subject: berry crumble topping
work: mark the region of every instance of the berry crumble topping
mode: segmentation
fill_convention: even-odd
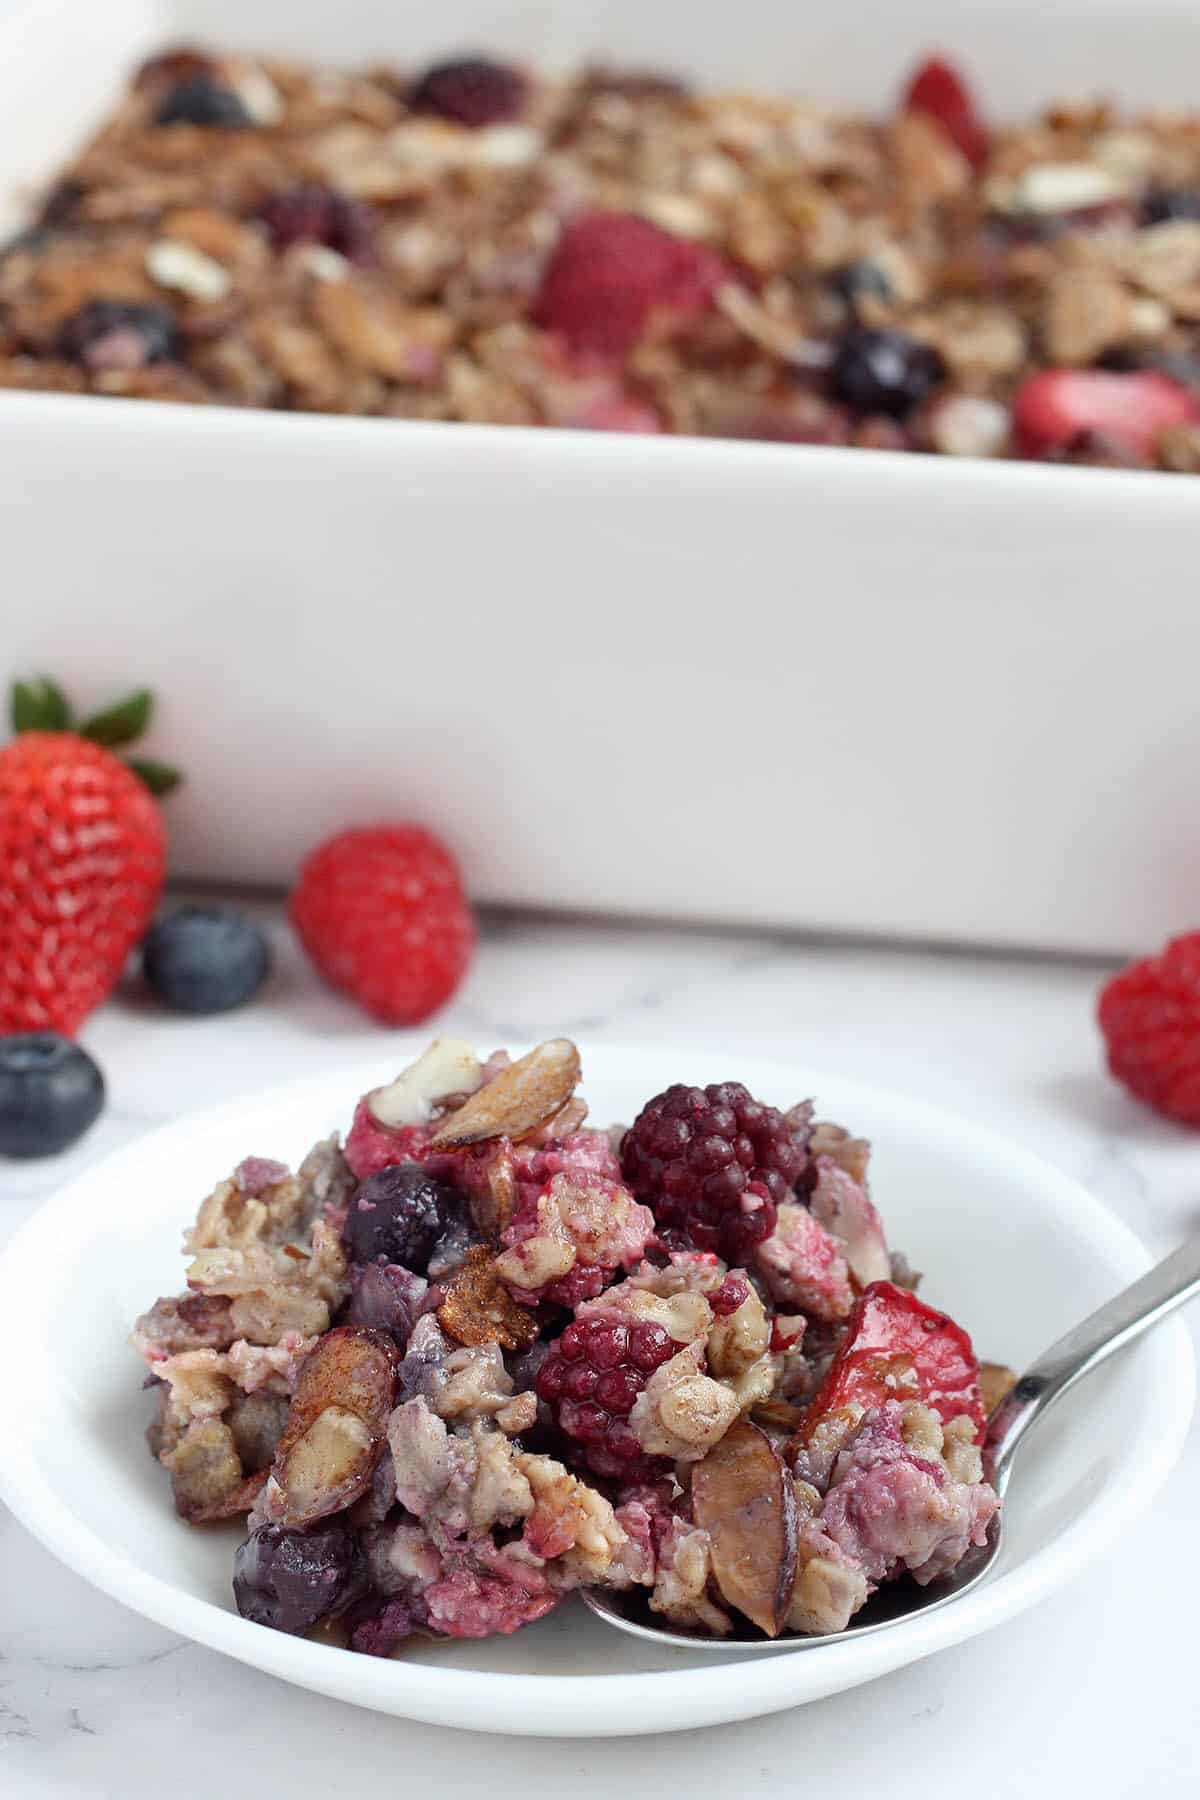
[[[791,94],[805,71],[802,41],[774,93],[699,89],[667,73],[588,66],[563,74],[477,53],[416,67],[331,68],[189,46],[158,55],[138,69],[105,124],[54,182],[26,229],[0,250],[0,386],[364,416],[684,435],[1194,472],[1200,469],[1200,137],[1194,112],[1120,112],[1108,101],[1057,101],[1024,120],[992,116],[986,79],[930,56],[869,116]],[[437,1000],[394,975],[365,998],[382,1017],[423,1018]],[[466,925],[445,938],[435,988],[453,985],[468,949]],[[356,970],[342,966],[330,978],[354,989]]]
[[[781,1112],[734,1081],[651,1096],[630,1129],[588,1127],[576,1046],[556,1038],[517,1060],[441,1038],[391,1083],[361,1098],[344,1149],[336,1137],[319,1142],[297,1169],[252,1153],[203,1201],[188,1233],[186,1291],[158,1299],[132,1332],[159,1409],[147,1437],[188,1523],[244,1518],[246,1536],[233,1561],[233,1599],[245,1618],[296,1635],[318,1628],[365,1655],[389,1656],[415,1634],[469,1638],[516,1631],[585,1586],[638,1590],[650,1612],[682,1632],[837,1633],[885,1581],[933,1581],[985,1538],[999,1501],[983,1475],[984,1385],[966,1332],[917,1296],[906,1264],[889,1250],[869,1186],[870,1144],[799,1103]],[[1006,1371],[987,1366],[988,1397],[1002,1393]],[[487,95],[472,79],[452,96]]]

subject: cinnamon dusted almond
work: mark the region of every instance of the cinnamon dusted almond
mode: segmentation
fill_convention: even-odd
[[[990,1415],[995,1411],[1015,1386],[1018,1378],[1014,1370],[1004,1365],[984,1362],[979,1365],[979,1380],[985,1412]]]
[[[758,1427],[743,1419],[732,1426],[692,1473],[692,1499],[695,1522],[710,1534],[713,1573],[722,1596],[769,1636],[776,1637],[788,1617],[797,1560],[797,1505],[791,1478],[770,1440]]]
[[[291,1526],[305,1525],[351,1504],[366,1490],[384,1444],[387,1420],[394,1403],[399,1359],[395,1344],[385,1333],[346,1325],[326,1333],[306,1359],[300,1371],[287,1423],[277,1450],[272,1471],[273,1509],[280,1521]]]
[[[551,1039],[518,1060],[466,1101],[464,1105],[446,1119],[431,1139],[433,1149],[455,1149],[499,1137],[520,1138],[560,1111],[571,1098],[581,1073],[578,1049],[569,1039]]]
[[[469,1251],[465,1261],[445,1286],[437,1317],[442,1328],[460,1343],[472,1347],[495,1343],[508,1350],[525,1349],[537,1339],[539,1326],[535,1315],[512,1299],[497,1274],[494,1255],[484,1246],[475,1246]]]

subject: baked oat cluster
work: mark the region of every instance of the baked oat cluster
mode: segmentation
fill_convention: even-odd
[[[808,101],[693,90],[670,77],[591,68],[564,80],[474,56],[420,70],[345,71],[175,49],[141,67],[118,110],[47,195],[36,221],[0,257],[0,385],[359,415],[681,434],[1187,470],[1200,468],[1200,115],[1120,117],[1108,103],[1054,106],[1034,121],[991,128],[959,75],[939,60],[925,63],[889,117],[867,120]]]
[[[461,1638],[515,1631],[584,1585],[638,1590],[652,1613],[681,1630],[827,1633],[842,1630],[879,1584],[904,1574],[928,1583],[984,1539],[998,1502],[980,1466],[985,1404],[969,1338],[915,1296],[915,1278],[890,1251],[867,1185],[868,1145],[799,1105],[784,1113],[758,1102],[739,1083],[673,1088],[651,1100],[629,1130],[588,1127],[575,1045],[553,1039],[516,1061],[441,1038],[394,1081],[360,1100],[346,1142],[321,1141],[296,1171],[252,1155],[211,1193],[187,1235],[187,1292],[157,1301],[132,1334],[159,1400],[149,1446],[171,1476],[178,1513],[191,1523],[247,1518],[232,1585],[244,1617],[292,1633],[331,1629],[356,1650],[384,1656],[416,1632]],[[702,1240],[737,1195],[746,1261],[733,1267]]]

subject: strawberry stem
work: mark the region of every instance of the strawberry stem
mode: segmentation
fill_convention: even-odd
[[[80,726],[80,735],[107,748],[116,748],[136,741],[148,726],[153,708],[153,696],[149,689],[138,690],[117,704],[94,715]]]
[[[10,711],[12,727],[15,733],[33,730],[50,731],[62,731],[70,728],[70,709],[64,693],[50,678],[42,676],[29,682],[17,680],[12,685],[10,697]]]
[[[118,749],[133,744],[148,728],[154,709],[154,695],[150,689],[140,688],[116,704],[93,715],[77,727],[72,725],[72,711],[63,690],[47,676],[13,682],[10,697],[10,713],[13,732],[75,730],[79,736],[108,749]],[[180,785],[183,776],[177,769],[159,760],[146,757],[128,757],[123,759],[132,773],[138,777],[155,797],[163,797]]]
[[[129,757],[125,759],[126,765],[144,784],[155,797],[162,797],[171,792],[180,785],[183,779],[181,772],[169,765],[154,759]]]

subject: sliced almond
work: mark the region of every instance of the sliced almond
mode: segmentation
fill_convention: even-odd
[[[520,1138],[561,1110],[572,1096],[581,1074],[578,1050],[569,1039],[552,1039],[542,1044],[502,1072],[444,1121],[431,1140],[435,1150],[462,1147],[499,1137]]]
[[[791,1478],[765,1432],[744,1419],[733,1426],[692,1472],[692,1499],[695,1521],[710,1534],[713,1573],[722,1596],[770,1637],[778,1636],[789,1611],[796,1571],[798,1526],[796,1500]]]
[[[454,1096],[470,1096],[480,1088],[483,1078],[482,1066],[473,1047],[467,1041],[451,1038],[438,1038],[433,1041],[420,1057],[387,1086],[372,1091],[368,1096],[368,1108],[373,1118],[383,1126],[396,1129],[429,1123],[439,1104]]]
[[[492,1253],[484,1246],[475,1246],[468,1253],[466,1260],[445,1285],[442,1303],[437,1312],[438,1323],[461,1344],[472,1347],[495,1343],[508,1350],[524,1349],[534,1342],[538,1334],[538,1322],[534,1314],[514,1301],[500,1279]]]
[[[289,1526],[305,1525],[353,1503],[367,1488],[384,1445],[387,1421],[394,1404],[399,1358],[394,1342],[381,1332],[359,1327],[340,1327],[325,1334],[302,1365],[287,1421],[272,1468],[272,1487],[276,1516]]]
[[[1018,1378],[1016,1372],[1004,1365],[984,1362],[979,1365],[979,1381],[985,1412],[989,1415],[994,1412],[1015,1386]]]

